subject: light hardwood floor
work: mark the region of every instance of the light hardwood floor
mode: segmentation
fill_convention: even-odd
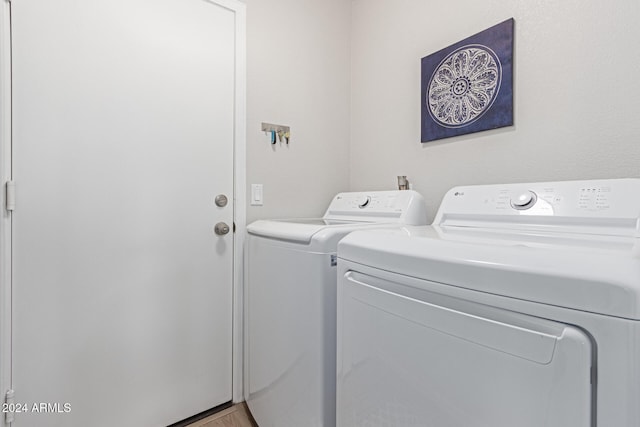
[[[191,424],[187,427],[258,427],[250,416],[245,403],[240,403],[217,413],[211,416]]]

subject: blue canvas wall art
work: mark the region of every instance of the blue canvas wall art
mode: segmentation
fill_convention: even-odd
[[[513,125],[513,85],[512,78],[513,38],[514,20],[510,19],[421,59],[421,112],[422,120],[421,141],[424,142]]]

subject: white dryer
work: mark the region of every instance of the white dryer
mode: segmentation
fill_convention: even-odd
[[[423,197],[416,192],[410,191],[393,191],[341,193],[334,197],[322,219],[261,220],[248,225],[245,290],[245,397],[250,410],[260,427],[330,427],[335,425],[335,349],[336,250],[338,241],[354,230],[385,227],[396,228],[403,224],[426,225],[426,209]]]
[[[432,227],[410,227],[394,230],[353,232],[338,244],[337,426],[343,427],[376,426],[497,427],[638,427],[640,418],[640,179],[625,179],[459,187],[447,192]]]

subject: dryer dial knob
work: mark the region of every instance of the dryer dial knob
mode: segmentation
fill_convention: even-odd
[[[364,208],[370,204],[371,198],[370,196],[367,196],[363,198],[358,202],[358,207],[360,208]]]
[[[518,193],[514,194],[511,198],[511,206],[515,209],[520,210],[524,210],[528,209],[534,205],[537,199],[537,197],[535,193],[531,191],[524,191],[526,192]]]

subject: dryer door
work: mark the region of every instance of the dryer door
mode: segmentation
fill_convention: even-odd
[[[343,264],[338,289],[338,426],[382,426],[487,427],[591,427],[592,387],[591,383],[592,343],[585,333],[575,327],[454,298],[428,291],[430,282],[423,281],[425,288],[419,289],[345,269]]]

